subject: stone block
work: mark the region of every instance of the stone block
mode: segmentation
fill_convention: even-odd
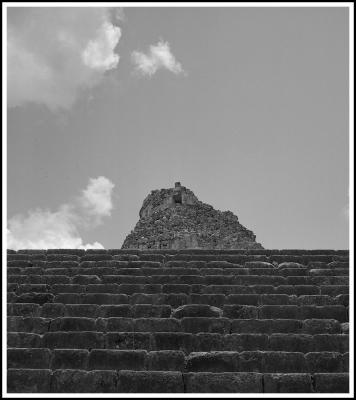
[[[263,374],[264,389],[264,393],[309,393],[313,392],[312,379],[310,374],[300,373],[276,373],[272,374]]]
[[[49,368],[50,364],[50,360],[51,354],[49,350],[44,348],[9,348],[7,351],[7,368],[17,368],[40,369],[45,369]]]
[[[40,283],[44,283],[49,285],[60,284],[70,284],[71,282],[71,278],[65,275],[42,275],[42,282]],[[36,282],[31,282],[34,283]]]
[[[253,319],[258,318],[258,308],[254,306],[246,305],[224,305],[223,310],[223,316],[228,318],[235,319]]]
[[[17,332],[24,332],[42,334],[48,331],[49,325],[50,320],[45,318],[37,317],[20,317],[16,316],[14,317],[8,317],[7,323],[8,331]]]
[[[130,305],[126,304],[122,304],[118,305],[101,305],[97,315],[101,315],[99,316],[105,318],[118,317],[124,317],[129,318],[133,317],[132,308]]]
[[[19,348],[37,348],[42,347],[42,340],[41,335],[32,333],[20,332],[8,332],[7,335],[7,345],[8,347]]]
[[[189,353],[194,350],[196,345],[194,339],[195,339],[193,335],[189,333],[175,332],[159,332],[152,334],[152,347],[156,350],[180,350],[186,353]]]
[[[314,376],[315,388],[315,392],[320,393],[348,393],[350,389],[349,388],[349,374],[345,373],[316,373],[312,376]]]
[[[184,387],[182,373],[178,372],[166,372],[141,371],[143,372],[135,371],[119,371],[118,393],[180,393],[184,392]]]
[[[58,370],[54,371],[51,383],[51,392],[54,393],[117,393],[117,372],[108,370],[104,371],[93,371],[73,370],[69,369],[67,370]]]
[[[221,334],[217,333],[199,333],[194,336],[194,350],[199,352],[221,351],[226,350],[232,350],[234,349],[225,348],[225,336]]]
[[[35,303],[41,305],[45,303],[49,303],[53,302],[54,298],[54,295],[50,293],[38,293],[33,292],[29,293],[24,293],[18,296],[16,300],[16,303]]]
[[[305,372],[308,370],[306,360],[303,353],[299,352],[273,351],[265,351],[263,357],[263,368],[264,372],[269,372],[298,373]]]
[[[259,307],[259,318],[264,319],[298,319],[299,315],[299,310],[298,306],[292,305],[284,305],[280,306],[276,305],[264,305]]]
[[[86,292],[89,293],[108,293],[115,294],[119,293],[119,285],[115,284],[87,284],[86,287]]]
[[[81,302],[81,297],[80,293],[62,293],[55,295],[55,296],[53,300],[54,303],[71,304],[80,304]]]
[[[349,348],[349,334],[317,334],[313,336],[313,349],[309,350],[318,352],[325,351],[334,351],[342,353],[348,352]]]
[[[263,372],[264,352],[260,351],[244,351],[239,353],[238,365],[238,369],[239,371],[250,372]]]
[[[145,369],[145,364],[147,352],[143,350],[130,350],[98,349],[94,349],[90,352],[89,359],[88,368],[91,370],[132,370],[139,371]]]
[[[51,286],[51,292],[55,294],[72,293],[81,293],[85,291],[85,286],[81,285],[63,284],[56,284]]]
[[[49,393],[50,389],[51,371],[48,369],[9,369],[7,372],[7,391],[10,393]]]
[[[67,317],[75,317],[79,318],[80,317],[95,318],[99,316],[99,308],[101,307],[95,304],[67,304],[66,306],[65,304],[65,309],[64,316]]]
[[[231,304],[238,305],[252,305],[257,306],[259,303],[260,295],[256,294],[232,294],[227,296],[227,302]]]
[[[168,293],[164,294],[161,294],[156,297],[158,304],[162,304],[169,305],[174,308],[176,308],[182,305],[188,304],[189,302],[189,298],[187,294],[181,293]]]
[[[108,332],[105,336],[105,347],[109,349],[128,350],[143,349],[147,350],[151,350],[151,333],[129,332]]]
[[[58,317],[60,318],[53,319],[50,324],[49,329],[50,332],[63,331],[96,331],[96,323],[95,319],[83,317]]]
[[[41,308],[39,304],[33,303],[14,303],[13,305],[12,303],[8,315],[11,316],[33,317],[38,317],[40,314]]]
[[[301,319],[334,319],[340,322],[347,322],[347,312],[345,307],[341,305],[333,305],[329,306],[300,306],[300,315]]]
[[[230,320],[226,318],[218,318],[196,317],[183,317],[181,321],[182,330],[188,333],[197,333],[201,332],[214,333],[230,333]]]
[[[148,370],[157,371],[184,371],[185,363],[185,357],[183,351],[167,350],[162,350],[160,351],[152,351],[148,353],[146,362]]]
[[[252,373],[212,373],[200,372],[198,373],[190,373],[184,374],[185,385],[187,393],[263,393],[262,378],[262,374]]]
[[[314,341],[312,335],[302,334],[296,334],[290,333],[286,334],[280,333],[273,333],[269,338],[269,346],[270,350],[277,351],[299,352],[306,353],[310,351],[313,351],[314,347]]]
[[[180,323],[179,319],[169,318],[139,318],[134,320],[134,330],[138,332],[176,332],[181,330]]]
[[[185,317],[213,317],[218,318],[222,316],[222,310],[216,307],[203,304],[190,304],[188,305],[183,305],[177,308],[172,311],[172,317],[179,319]]]
[[[341,333],[341,329],[340,322],[334,319],[307,319],[302,322],[302,331],[303,333],[312,334],[330,334]]]
[[[97,320],[97,329],[101,331],[114,332],[131,332],[135,331],[134,326],[134,320],[130,318],[118,317],[113,317],[105,319],[101,318]]]
[[[235,352],[194,352],[189,354],[186,359],[186,371],[191,372],[233,372],[238,371],[239,359],[239,354]]]
[[[45,303],[41,308],[41,317],[48,318],[55,318],[64,316],[65,308],[64,304],[58,303]]]
[[[43,346],[52,349],[90,349],[95,348],[99,349],[104,347],[104,337],[102,333],[94,332],[46,332],[43,337]]]
[[[80,349],[82,350],[74,349],[57,349],[53,351],[53,355],[51,363],[51,370],[59,369],[63,370],[64,369],[78,369],[83,370],[87,369],[88,360],[89,354],[89,350]]]
[[[171,315],[171,307],[168,305],[159,305],[141,304],[137,304],[133,306],[132,307],[132,314],[134,318],[151,318],[149,317],[158,318],[169,318]]]
[[[101,284],[101,279],[96,275],[76,275],[72,277],[71,282],[73,284],[85,285],[94,284]]]
[[[229,351],[235,351],[239,352],[248,351],[267,350],[269,344],[268,335],[264,334],[248,333],[246,334],[231,334],[225,335],[223,340],[224,350]]]
[[[191,285],[185,284],[163,284],[162,287],[162,292],[165,293],[177,293],[175,294],[181,293],[190,294],[191,292]]]
[[[304,355],[307,362],[307,370],[311,373],[323,373],[344,372],[343,370],[342,355],[337,352],[311,352]]]
[[[95,304],[99,305],[112,304],[127,304],[129,303],[129,299],[127,295],[121,294],[98,293],[97,293],[85,293],[87,294],[82,294],[81,298],[81,302],[84,304]]]

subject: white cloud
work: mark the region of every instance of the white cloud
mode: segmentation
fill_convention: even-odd
[[[132,52],[132,61],[135,66],[137,71],[144,75],[153,76],[158,70],[163,68],[168,70],[175,74],[179,74],[184,72],[184,71],[180,63],[176,61],[175,57],[171,52],[170,47],[168,42],[159,41],[156,45],[151,45],[149,49],[149,53],[147,55],[141,52],[137,51]]]
[[[103,71],[115,68],[119,61],[119,55],[115,54],[114,50],[121,36],[121,29],[105,21],[98,31],[98,37],[94,40],[90,40],[82,54],[83,61],[85,65],[91,68]]]
[[[102,222],[102,217],[111,215],[112,206],[112,202],[111,198],[114,185],[110,180],[104,177],[99,177],[94,179],[90,179],[87,188],[83,191],[81,196],[71,203],[60,205],[56,211],[44,210],[39,208],[28,212],[26,216],[22,215],[16,215],[9,220],[7,234],[7,247],[14,250],[23,249],[39,249],[62,248],[82,249],[95,248],[105,248],[99,242],[89,243],[84,243],[79,232],[79,228],[91,228]]]
[[[110,180],[102,176],[96,178],[90,179],[89,183],[86,189],[82,193],[81,202],[83,206],[87,211],[90,215],[99,217],[100,218],[104,216],[109,216],[113,207],[112,202],[111,195],[114,185]]]
[[[101,81],[106,71],[117,67],[119,60],[119,55],[114,52],[121,36],[121,31],[119,27],[114,25],[118,20],[111,22],[113,11],[102,7],[89,8],[73,7],[25,7],[23,8],[8,8],[7,59],[8,107],[17,106],[30,102],[47,105],[52,111],[61,108],[69,108],[76,100],[81,90],[93,87]]]

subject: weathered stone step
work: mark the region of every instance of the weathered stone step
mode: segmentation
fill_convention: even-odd
[[[106,316],[129,316],[146,313],[146,315],[138,315],[142,317],[161,316],[169,316],[174,308],[170,305],[162,303],[166,302],[167,295],[163,294],[151,298],[151,303],[136,303],[136,301],[145,300],[146,296],[138,294],[130,296],[128,302],[131,303],[102,305],[94,304],[81,304],[45,303],[41,306],[37,303],[8,303],[7,308],[7,316],[39,316],[52,318],[63,316],[89,316],[93,317]],[[202,295],[194,294],[187,296],[183,295],[185,300],[184,304],[196,304],[213,306],[222,308],[226,305],[226,310],[229,311],[229,306],[244,306],[279,305],[320,306],[339,305],[348,306],[349,302],[348,295],[340,295],[335,297],[323,296],[303,296],[273,295],[231,295],[227,296],[221,295]],[[178,301],[182,297],[178,294]],[[308,311],[308,307],[304,311]],[[155,315],[158,313],[163,315]]]
[[[148,351],[165,350],[179,350],[187,354],[194,352],[229,351],[253,351],[260,350],[298,352],[306,353],[314,352],[334,351],[346,354],[349,350],[349,336],[346,334],[318,334],[314,335],[302,333],[286,333],[258,334],[252,333],[236,334],[201,333],[195,334],[181,333],[169,334],[159,334],[144,332],[139,333],[131,332],[110,332],[101,335],[102,339],[100,348],[112,349],[129,350],[139,349]],[[15,348],[40,348],[44,347],[44,342],[43,335],[31,333],[17,332],[8,332],[8,347]]]
[[[314,334],[321,333],[342,333],[342,327],[340,321],[333,319],[307,319],[303,320],[295,319],[242,319],[230,319],[223,317],[216,318],[212,317],[184,317],[180,319],[174,318],[160,318],[156,317],[146,318],[113,317],[103,318],[73,317],[46,318],[38,317],[27,317],[13,316],[8,318],[8,331],[13,332],[25,332],[42,334],[46,332],[65,331],[74,332],[72,331],[125,332],[180,332],[197,333],[201,332],[214,333],[306,333]]]
[[[185,393],[298,393],[347,393],[349,389],[349,378],[348,373],[292,373],[284,374],[235,372],[237,373],[214,373],[208,372],[186,373],[167,371],[136,371],[96,370],[91,371],[77,370],[23,369],[8,369],[8,392],[13,393]]]
[[[29,259],[17,256],[7,260],[7,268],[18,268],[31,271],[35,268],[47,269],[64,268],[68,268],[68,274],[74,269],[85,269],[108,268],[116,270],[124,269],[147,268],[163,268],[170,269],[175,268],[194,269],[213,268],[234,270],[249,269],[259,269],[277,271],[289,270],[298,273],[298,269],[304,272],[314,269],[336,270],[349,268],[349,261],[348,257],[335,257],[321,256],[316,256],[311,260],[298,257],[289,260],[284,256],[277,261],[271,258],[258,256],[253,258],[249,257],[240,257],[231,259],[220,258],[220,260],[195,258],[194,260],[174,260],[168,261],[161,258],[140,258],[133,259],[131,255],[129,258],[115,257],[111,258],[106,256],[104,258],[96,256],[83,259],[73,256],[60,256],[56,259],[42,256],[36,259]]]
[[[271,275],[267,276],[263,275],[202,275],[198,276],[194,275],[183,275],[179,276],[175,275],[159,275],[145,276],[132,274],[134,275],[77,275],[73,276],[61,275],[10,275],[8,278],[8,284],[14,288],[18,285],[46,285],[50,286],[57,285],[82,285],[105,284],[124,284],[128,285],[132,284],[139,285],[194,285],[198,287],[197,285],[206,286],[311,286],[347,286],[349,281],[349,277],[345,275],[331,276],[279,276]]]
[[[81,350],[59,349],[51,350],[47,348],[8,348],[7,353],[7,362],[8,368],[49,369],[111,370],[136,370],[195,372],[256,372],[279,373],[319,373],[326,372],[333,373],[348,372],[348,354],[335,352],[311,352],[307,353],[276,351],[244,351],[240,352],[228,351],[193,352],[186,356],[182,351],[167,350],[163,351],[130,350],[103,349]]]
[[[7,294],[14,297],[9,298],[8,308],[10,315],[21,315],[29,309],[26,305],[31,303],[46,306],[48,311],[56,306],[50,307],[51,303],[70,304],[92,304],[96,305],[121,304],[140,304],[167,305],[176,307],[187,304],[205,304],[213,306],[234,305],[252,305],[256,306],[267,305],[284,305],[313,306],[342,305],[348,308],[349,302],[349,295],[338,295],[334,297],[327,295],[300,295],[300,296],[284,294],[258,294],[252,293],[223,295],[225,294],[199,294],[193,293],[189,294],[189,290],[185,293],[174,293],[185,288],[173,289],[173,293],[169,293],[171,288],[163,288],[162,291],[156,291],[157,288],[148,288],[145,293],[140,293],[146,289],[133,287],[119,289],[117,293],[102,293],[99,288],[94,288],[89,292],[79,292],[80,288],[68,288],[73,290],[70,292],[67,287],[62,289],[69,292],[60,292],[55,294],[30,292],[18,296],[13,293]]]

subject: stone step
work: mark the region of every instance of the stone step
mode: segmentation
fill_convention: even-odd
[[[139,313],[147,312],[147,315],[140,315],[147,318],[155,315],[158,310],[164,310],[165,316],[169,316],[173,310],[172,305],[162,304],[158,304],[166,299],[167,295],[159,295],[153,298],[152,303],[135,303],[136,300],[144,299],[147,297],[138,295],[129,296],[129,303],[105,305],[89,304],[45,303],[41,305],[37,303],[8,303],[7,308],[7,316],[38,316],[46,317],[75,316],[91,316],[93,317],[106,316],[110,313],[114,316],[127,316]],[[186,304],[206,305],[218,307],[225,307],[228,313],[232,306],[251,306],[272,305],[276,306],[289,305],[309,306],[302,311],[310,310],[310,306],[322,306],[339,305],[348,306],[349,302],[348,295],[340,295],[334,298],[327,296],[303,296],[273,295],[197,295],[193,294],[186,297]],[[287,306],[286,310],[290,310]]]
[[[168,333],[158,334],[146,332],[109,332],[101,335],[102,339],[101,345],[107,349],[112,349],[131,350],[138,349],[151,351],[155,350],[179,350],[187,354],[194,352],[229,351],[276,351],[299,352],[305,353],[314,352],[334,351],[346,354],[349,350],[349,336],[346,334],[318,334],[314,335],[302,333],[283,333],[261,334],[249,333],[239,334],[197,333],[199,334],[177,333]],[[33,333],[17,332],[8,332],[8,347],[15,348],[39,348],[44,347],[44,339],[43,335]]]
[[[7,362],[8,368],[49,369],[109,370],[160,371],[201,372],[262,372],[271,373],[323,373],[327,372],[337,373],[348,372],[348,354],[336,352],[310,352],[306,353],[277,351],[244,351],[240,352],[232,351],[195,352],[185,355],[182,351],[168,350],[160,351],[101,349],[84,350],[70,349],[26,348],[7,348]]]
[[[9,369],[7,378],[8,392],[13,393],[347,393],[349,389],[349,373],[290,373],[284,374],[244,372],[226,373],[198,372],[183,373],[174,371],[134,371],[94,370],[90,371],[61,369],[54,370],[46,369]]]
[[[268,319],[264,318],[258,319],[248,318],[230,319],[223,317],[216,318],[212,317],[184,317],[180,319],[174,318],[160,318],[156,317],[146,318],[115,317],[101,318],[77,317],[63,317],[53,318],[12,316],[8,318],[8,331],[13,332],[25,332],[42,334],[46,332],[65,331],[82,331],[115,332],[119,331],[126,332],[178,332],[197,333],[201,332],[214,333],[305,333],[313,334],[322,333],[341,333],[344,325],[338,319],[307,319],[303,320],[299,319]]]
[[[199,284],[165,283],[158,284],[136,283],[90,283],[86,285],[81,284],[61,283],[44,284],[36,282],[32,283],[12,283],[8,283],[8,293],[12,294],[12,298],[16,299],[16,296],[26,295],[28,293],[48,293],[52,294],[67,293],[81,293],[88,292],[93,293],[122,294],[144,293],[149,294],[160,293],[213,294],[231,295],[252,294],[280,294],[301,296],[304,295],[324,295],[333,297],[345,294],[349,294],[349,289],[348,285],[280,285],[276,286],[268,285],[218,285],[214,284],[206,285]]]
[[[140,304],[167,305],[175,308],[182,305],[197,304],[230,308],[227,306],[253,306],[257,307],[266,306],[285,306],[285,310],[293,310],[288,306],[303,307],[304,311],[313,306],[323,307],[334,306],[329,309],[333,312],[339,309],[344,315],[345,311],[339,306],[345,306],[348,313],[349,299],[349,295],[339,295],[335,297],[324,295],[303,295],[299,296],[282,294],[268,294],[264,295],[250,294],[234,294],[230,295],[216,294],[205,294],[165,293],[136,293],[133,289],[133,294],[116,294],[95,292],[91,293],[58,293],[54,296],[49,293],[39,293],[31,292],[17,296],[13,293],[8,293],[8,309],[9,315],[32,315],[29,304],[33,304],[42,305],[48,314],[52,310],[56,315],[59,306],[56,304],[72,304],[113,305],[128,304],[135,305]],[[300,308],[295,312],[299,313]],[[37,306],[36,310],[40,310]]]
[[[349,268],[349,261],[348,257],[313,256],[313,259],[300,257],[290,259],[286,256],[277,256],[281,258],[276,260],[276,257],[270,258],[263,256],[250,257],[242,256],[216,259],[209,256],[205,258],[194,257],[193,259],[184,259],[164,260],[161,258],[156,259],[151,257],[147,258],[139,258],[133,259],[133,255],[128,258],[116,257],[111,258],[106,256],[104,258],[96,256],[83,259],[73,256],[66,255],[55,258],[44,257],[42,255],[36,259],[16,256],[8,258],[7,265],[10,268],[16,268],[29,269],[39,267],[44,269],[61,268],[113,268],[117,269],[126,268],[199,268],[239,269],[243,268],[280,270],[287,269],[296,270],[300,269],[304,270],[317,269],[336,270]]]
[[[314,264],[307,266],[294,263],[283,263],[279,265],[274,265],[270,263],[257,263],[249,262],[244,265],[225,263],[212,266],[211,264],[194,262],[169,262],[165,264],[159,263],[148,263],[116,262],[84,262],[80,263],[72,261],[53,261],[44,263],[37,263],[35,267],[19,263],[18,266],[7,266],[8,275],[35,274],[55,274],[57,271],[70,276],[78,274],[88,275],[86,274],[109,275],[115,274],[122,275],[126,274],[147,275],[217,275],[221,274],[226,275],[232,274],[241,275],[268,275],[295,276],[302,275],[306,276],[325,275],[349,275],[349,266],[333,268],[326,264]]]

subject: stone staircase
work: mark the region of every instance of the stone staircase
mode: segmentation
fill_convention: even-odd
[[[137,250],[62,250],[8,250],[7,268],[8,292],[7,327],[8,331],[7,374],[8,392],[55,393],[162,393],[284,393],[344,393],[349,391],[348,372],[349,251],[315,250],[158,250],[141,252]]]

